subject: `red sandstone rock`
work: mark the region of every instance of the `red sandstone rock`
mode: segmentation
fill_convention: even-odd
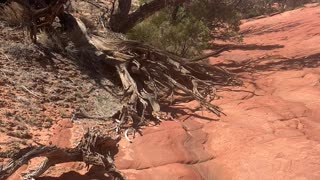
[[[212,113],[198,111],[194,115],[203,115],[204,117],[189,116],[184,122],[163,122],[159,127],[147,128],[143,132],[143,136],[138,136],[132,144],[126,143],[120,146],[120,152],[116,158],[117,166],[131,179],[220,179],[267,179],[320,179],[320,110],[320,6],[300,9],[262,19],[246,22],[241,27],[244,37],[244,45],[254,46],[253,50],[235,50],[224,53],[222,57],[209,59],[214,64],[221,62],[228,64],[234,62],[239,65],[250,60],[260,58],[256,63],[252,62],[237,71],[244,80],[245,86],[232,88],[238,92],[225,91],[218,94],[223,97],[217,101],[227,115],[222,117],[220,121],[207,121],[206,118],[218,119]],[[190,108],[196,107],[198,103],[190,103],[183,106]]]

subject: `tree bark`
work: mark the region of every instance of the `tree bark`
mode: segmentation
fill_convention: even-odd
[[[130,8],[131,6],[131,0],[128,1],[124,0],[119,0],[119,4],[118,7],[119,11],[118,12],[111,16],[109,24],[112,31],[121,33],[125,33],[127,32],[140,22],[166,7],[171,6],[177,6],[191,0],[154,0],[148,3],[146,3],[139,8],[135,11],[129,14],[129,12],[127,8],[129,7],[128,3],[130,2]],[[122,2],[125,1],[127,2]]]

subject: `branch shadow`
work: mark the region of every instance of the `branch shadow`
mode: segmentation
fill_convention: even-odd
[[[282,48],[286,47],[284,45],[274,44],[270,45],[266,45],[248,44],[212,44],[212,48],[215,49],[226,48],[230,50],[272,50]]]
[[[108,177],[104,174],[108,173],[103,169],[101,168],[90,168],[90,170],[85,174],[83,174],[83,175],[75,171],[72,171],[64,173],[61,176],[57,177],[53,177],[47,176],[36,178],[36,180],[76,180],[89,180],[93,179],[106,180],[119,180],[121,179],[114,174],[109,174]]]
[[[319,53],[308,56],[309,57],[295,58],[291,59],[278,57],[272,58],[274,57],[268,57],[240,62],[233,62],[226,64],[224,63],[216,64],[222,67],[226,68],[231,72],[235,73],[248,72],[254,72],[275,71],[280,71],[297,70],[301,70],[305,68],[315,68],[320,67],[320,53]]]
[[[264,34],[280,32],[287,31],[296,28],[298,28],[296,27],[302,24],[299,22],[290,22],[292,23],[278,24],[273,26],[267,25],[260,27],[262,28],[253,29],[255,30],[249,29],[241,32],[242,35],[248,34],[253,35],[264,35]]]
[[[73,171],[65,173],[58,177],[54,177],[46,176],[38,178],[35,179],[38,180],[75,180],[73,179],[82,180],[96,179],[107,180],[112,180],[110,179],[112,178],[108,179],[104,176],[99,175],[93,176],[83,175],[77,172]]]
[[[196,111],[201,111],[200,107],[198,108],[199,107],[194,108],[190,108],[185,106],[173,105],[175,106],[165,106],[161,107],[164,112],[171,112],[174,117],[183,116],[188,116],[188,118],[193,117],[201,120],[210,121],[217,121],[220,119],[216,118],[211,118],[203,116],[194,113],[198,112]],[[215,116],[217,115],[212,114]]]

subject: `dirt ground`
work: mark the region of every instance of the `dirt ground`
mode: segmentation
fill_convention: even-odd
[[[85,132],[90,127],[103,125],[106,129],[113,125],[107,118],[122,108],[117,90],[109,80],[112,75],[108,70],[97,67],[84,57],[74,58],[70,57],[71,52],[66,50],[61,53],[55,53],[48,50],[52,46],[36,46],[32,44],[26,35],[26,31],[19,27],[11,28],[0,21],[0,131],[0,165],[7,163],[10,157],[22,148],[25,148],[32,145],[55,145],[62,148],[68,148],[75,147]],[[13,179],[20,179],[19,175],[11,177]],[[45,36],[39,34],[39,38],[45,39]],[[84,169],[84,164],[78,165]],[[67,173],[68,169],[64,168]]]
[[[243,43],[237,44],[237,48],[209,60],[210,64],[218,64],[237,74],[244,82],[244,86],[218,89],[219,100],[214,101],[222,107],[226,116],[219,118],[209,112],[197,110],[198,103],[194,102],[176,105],[174,109],[179,117],[172,121],[164,121],[158,126],[148,127],[130,143],[124,139],[120,142],[119,151],[115,158],[117,167],[130,179],[148,180],[179,179],[205,179],[209,180],[218,179],[300,179],[320,180],[320,112],[318,108],[320,101],[320,6],[309,5],[306,7],[261,19],[244,21],[241,27],[241,32],[244,37]],[[23,34],[8,35],[13,29],[2,29],[0,35],[1,46],[0,59],[0,152],[2,163],[8,162],[9,151],[16,151],[31,144],[53,144],[63,147],[74,147],[77,141],[85,131],[84,127],[92,126],[89,121],[76,120],[73,124],[70,120],[75,110],[84,111],[93,116],[103,116],[120,108],[115,105],[119,100],[114,96],[110,95],[109,82],[85,68],[77,61],[44,50],[38,51],[31,45],[18,43],[20,38],[24,38]],[[68,163],[52,167],[41,179],[88,179],[93,175],[87,172],[83,163]],[[19,173],[31,168],[26,165],[10,179],[21,179]]]

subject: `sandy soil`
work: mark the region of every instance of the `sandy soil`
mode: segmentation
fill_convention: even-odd
[[[68,148],[75,147],[88,127],[92,127],[100,124],[111,125],[112,121],[99,121],[93,122],[92,119],[84,118],[76,118],[72,124],[71,119],[75,114],[85,113],[87,116],[98,117],[107,117],[112,115],[121,108],[121,104],[116,96],[111,93],[114,89],[108,88],[113,84],[108,79],[109,74],[107,69],[92,68],[94,65],[79,59],[73,59],[68,57],[68,53],[57,53],[47,50],[51,47],[33,45],[26,37],[26,35],[22,28],[15,28],[9,27],[0,21],[0,136],[0,166],[7,163],[12,155],[22,149],[30,146],[45,145],[51,144],[63,148]],[[85,167],[83,164],[71,163],[70,165],[60,166],[49,171],[51,175],[59,176],[64,172],[68,172],[72,170],[79,172]],[[10,179],[21,179],[20,173],[27,169],[26,166]],[[44,38],[40,34],[38,38]]]

